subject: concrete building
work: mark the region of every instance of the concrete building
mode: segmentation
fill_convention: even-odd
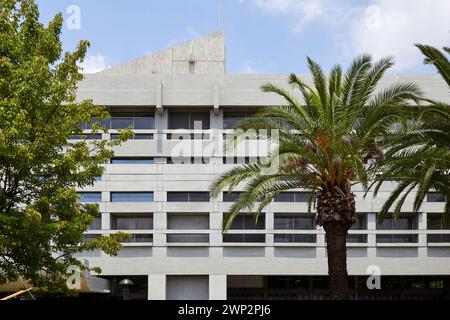
[[[287,75],[241,74],[225,74],[225,35],[219,32],[88,76],[79,86],[78,100],[91,99],[97,104],[109,106],[112,118],[107,123],[111,132],[94,138],[114,139],[117,129],[133,125],[136,137],[116,149],[115,157],[106,167],[106,172],[92,187],[80,191],[82,201],[99,203],[102,215],[86,234],[86,239],[123,230],[134,235],[115,258],[101,252],[85,253],[79,255],[102,269],[101,277],[108,280],[110,293],[97,297],[120,298],[122,293],[119,282],[126,277],[133,281],[130,294],[133,299],[234,299],[240,298],[293,299],[323,299],[327,292],[327,265],[324,229],[315,226],[313,217],[307,215],[306,190],[296,190],[281,195],[264,210],[264,215],[256,225],[250,216],[238,216],[230,231],[222,233],[223,219],[237,194],[225,194],[217,199],[208,199],[209,184],[220,174],[238,163],[249,161],[245,156],[229,157],[223,154],[218,142],[239,120],[252,115],[257,108],[284,103],[278,96],[261,92],[260,85],[270,82],[283,86],[287,86]],[[387,183],[376,199],[370,194],[364,200],[362,188],[355,186],[360,221],[350,232],[348,248],[348,269],[351,279],[352,297],[378,299],[448,298],[450,281],[450,231],[441,223],[442,199],[439,194],[429,194],[420,214],[412,216],[412,197],[404,206],[404,216],[397,221],[387,218],[381,225],[376,222],[376,213],[394,186]],[[449,102],[448,88],[437,75],[418,75],[414,76],[386,76],[381,86],[397,81],[414,81],[431,97]],[[382,290],[368,291],[366,284],[369,274],[381,272]],[[208,152],[187,155],[177,152],[185,147]],[[177,139],[179,134],[184,134],[184,140]]]

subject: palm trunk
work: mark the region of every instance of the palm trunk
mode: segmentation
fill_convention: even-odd
[[[328,262],[329,282],[330,298],[333,300],[346,300],[349,298],[348,283],[346,245],[346,240],[348,231],[348,227],[344,224],[340,222],[330,222],[323,225],[327,238],[327,248]]]

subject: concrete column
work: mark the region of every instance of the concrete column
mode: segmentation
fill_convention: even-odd
[[[423,212],[421,213],[417,213],[418,215],[418,229],[420,233],[419,232],[418,239],[418,246],[419,244],[418,253],[419,257],[427,258],[427,248],[428,250],[427,243],[427,236],[426,232],[427,228],[427,212]]]
[[[376,257],[376,234],[368,234],[368,257]],[[376,226],[377,222],[376,223],[377,216],[376,218],[376,213],[367,213],[367,229],[370,230],[376,230]]]
[[[210,246],[213,247],[221,247],[222,245],[222,241],[223,219],[223,213],[221,212],[211,212],[210,215]]]
[[[166,275],[161,275],[157,274],[159,275],[148,275],[148,300],[165,300],[166,298]]]
[[[227,298],[227,275],[209,275],[209,300],[226,300]]]
[[[274,213],[272,212],[266,212],[265,215],[265,226],[266,232],[270,232],[274,230]],[[271,233],[267,233],[266,236],[266,246],[273,246],[274,244],[274,235]]]
[[[166,257],[167,250],[166,245],[166,235],[164,232],[167,228],[167,213],[163,212],[155,212],[153,215],[153,226],[154,230],[153,237],[153,257]]]
[[[101,214],[101,229],[104,230],[110,230],[111,228],[111,217],[110,213],[104,212],[102,213]]]

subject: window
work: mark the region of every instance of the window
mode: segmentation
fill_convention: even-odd
[[[274,229],[279,230],[314,230],[315,225],[314,223],[314,219],[312,216],[303,214],[275,214],[274,221]],[[310,234],[303,235],[301,234],[274,234],[274,242],[283,242],[292,243],[301,242],[312,243],[316,242],[316,235]]]
[[[128,113],[112,113],[111,118],[106,119],[102,122],[104,126],[110,129],[124,129],[130,127],[136,130],[147,130],[155,128],[155,122],[154,113],[136,112],[130,112]]]
[[[235,202],[239,197],[242,193],[240,192],[230,192],[232,193],[227,192],[223,192],[223,202]]]
[[[450,230],[450,222],[446,222],[441,214],[436,214],[428,213],[427,218],[427,229],[430,230]],[[427,237],[427,241],[430,243],[449,243],[450,241],[450,234],[428,234]]]
[[[96,239],[100,237],[100,235],[94,234],[84,234],[83,237],[83,242],[86,243],[87,243]]]
[[[153,134],[135,134],[128,139],[130,140],[153,140]],[[111,140],[117,140],[120,138],[120,134],[111,134],[110,137]]]
[[[274,202],[307,202],[310,195],[310,193],[308,192],[281,192],[274,198]]]
[[[169,129],[177,129],[194,130],[192,129],[201,130],[205,130],[210,129],[210,114],[208,109],[208,112],[183,112],[169,111]]]
[[[245,120],[250,117],[254,116],[254,113],[244,112],[224,112],[223,127],[224,130],[227,130],[235,128],[239,123]]]
[[[443,194],[436,192],[429,192],[427,195],[427,202],[446,202],[446,196]]]
[[[151,234],[132,234],[130,238],[123,241],[125,243],[149,243],[153,242],[153,235]]]
[[[261,214],[259,217],[257,223],[255,220],[255,216],[247,214],[242,214],[235,217],[230,227],[230,230],[265,230],[265,216]],[[242,242],[265,243],[265,234],[223,234],[223,242]],[[224,218],[225,220],[228,214],[224,214]]]
[[[169,133],[168,135],[167,133],[167,139],[170,140],[208,140],[210,139],[210,135],[209,134],[199,133],[192,134],[182,133],[172,133],[174,134]]]
[[[209,202],[209,193],[207,192],[167,192],[167,201],[170,202]]]
[[[111,229],[114,230],[153,230],[153,214],[112,214],[111,219]]]
[[[100,230],[102,229],[101,222],[101,217],[96,217],[94,221],[88,226],[87,230]]]
[[[153,192],[111,192],[111,202],[153,202]]]
[[[381,223],[377,223],[377,230],[418,230],[418,222],[416,216],[409,216],[403,215],[396,220],[391,216],[385,217]],[[417,234],[377,234],[376,238],[378,243],[416,243],[418,238]]]
[[[154,164],[154,159],[152,158],[135,158],[127,157],[123,157],[121,158],[112,158],[111,160],[111,164]]]
[[[101,140],[102,138],[102,134],[79,134],[77,135],[70,135],[69,138],[71,140]]]
[[[77,202],[82,203],[94,203],[101,202],[102,200],[101,192],[80,192],[79,194],[78,192],[79,198],[78,197]]]
[[[358,221],[352,226],[350,230],[366,230],[367,228],[367,214],[358,214]],[[347,237],[347,243],[367,243],[367,235],[365,234],[348,234]]]
[[[169,213],[167,219],[167,228],[170,230],[209,230],[209,214],[201,214],[179,213]],[[209,242],[209,234],[167,234],[167,242],[172,243],[176,242],[189,243],[198,243]]]
[[[209,158],[193,157],[186,157],[188,158],[180,157],[175,157],[177,158],[172,157],[167,159],[167,164],[208,164],[210,163],[210,159]]]

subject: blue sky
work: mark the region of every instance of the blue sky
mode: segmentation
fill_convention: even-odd
[[[326,70],[336,63],[348,64],[354,56],[365,51],[377,57],[393,54],[397,62],[394,73],[425,73],[434,72],[433,68],[423,66],[421,57],[413,46],[416,41],[440,47],[445,45],[450,46],[450,0],[230,0],[37,0],[40,8],[42,21],[46,22],[58,12],[62,12],[67,21],[63,33],[63,43],[66,50],[72,50],[80,39],[88,39],[92,44],[84,67],[87,72],[100,70],[216,31],[220,28],[225,31],[227,42],[227,73],[306,73],[305,60],[309,56],[321,63]]]

